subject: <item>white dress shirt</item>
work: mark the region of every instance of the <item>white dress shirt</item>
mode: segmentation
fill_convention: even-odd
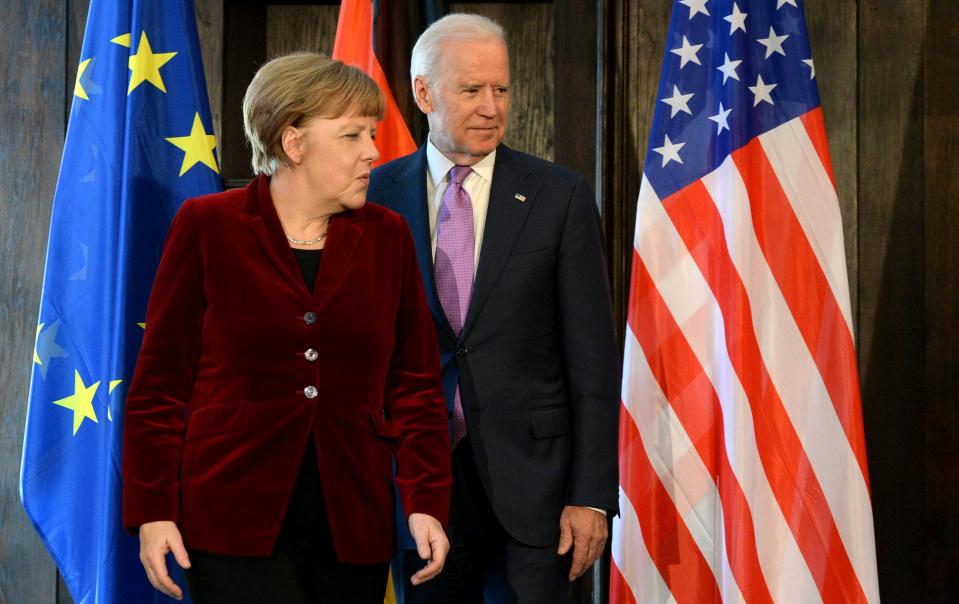
[[[472,166],[472,172],[468,175],[463,184],[464,189],[469,193],[472,203],[474,230],[474,278],[480,254],[488,208],[496,154],[495,150]],[[445,156],[428,139],[426,152],[427,160],[427,170],[426,179],[429,221],[432,253],[435,261],[438,231],[437,227],[438,216],[444,194],[449,183],[449,173],[455,164]]]

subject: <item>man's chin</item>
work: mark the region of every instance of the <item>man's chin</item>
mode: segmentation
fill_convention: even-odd
[[[500,142],[499,138],[494,140],[488,141],[482,143],[478,143],[472,146],[469,151],[470,155],[480,157],[484,157],[494,151]]]

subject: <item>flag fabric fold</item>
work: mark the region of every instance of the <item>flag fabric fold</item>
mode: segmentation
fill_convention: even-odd
[[[121,446],[124,399],[142,337],[147,299],[170,221],[185,198],[221,190],[216,151],[192,0],[91,0],[52,213],[25,431],[20,483],[21,502],[63,576],[76,603],[169,601],[148,583],[138,557],[138,539],[124,533],[121,521]]]
[[[620,444],[621,517],[613,524],[610,602],[879,602],[870,495],[841,220],[806,27],[800,0],[675,0],[637,209],[625,345]]]
[[[398,108],[389,84],[374,49],[374,9],[373,0],[342,0],[339,15],[332,57],[361,69],[377,83],[386,101],[386,110],[383,119],[379,122],[375,143],[381,156],[373,166],[377,166],[413,152],[417,148],[404,119]]]

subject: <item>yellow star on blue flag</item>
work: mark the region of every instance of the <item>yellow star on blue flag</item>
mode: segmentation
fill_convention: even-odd
[[[159,70],[178,53],[175,52],[154,53],[149,41],[145,30],[141,35],[136,54],[129,56],[129,68],[131,72],[128,94],[145,81],[150,83],[163,92],[167,92]]]
[[[216,148],[216,137],[211,134],[207,134],[203,126],[199,113],[196,113],[194,119],[190,134],[186,136],[165,138],[167,141],[185,152],[178,176],[183,176],[188,170],[198,163],[204,164],[218,174],[217,162],[212,151]]]
[[[152,588],[140,564],[138,539],[124,532],[121,514],[121,468],[124,401],[144,334],[142,323],[169,224],[185,199],[221,190],[213,132],[201,124],[212,124],[192,0],[90,0],[56,191],[53,202],[43,286],[41,291],[20,477],[23,507],[58,566],[74,602],[173,602]],[[174,580],[183,585],[182,571],[174,564],[170,570]]]
[[[73,411],[73,427],[72,432],[75,436],[84,419],[89,419],[98,424],[97,417],[93,405],[93,400],[100,383],[99,381],[95,382],[89,386],[85,385],[80,375],[79,371],[75,371],[74,394],[58,400],[53,401],[53,404],[60,406]]]

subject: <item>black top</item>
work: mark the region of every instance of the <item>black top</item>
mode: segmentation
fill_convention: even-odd
[[[310,437],[301,465],[296,485],[293,492],[276,547],[280,547],[289,542],[303,539],[312,544],[331,561],[335,561],[330,530],[321,486],[315,448]],[[307,287],[312,292],[318,271],[323,250],[305,250],[292,248]]]
[[[318,270],[323,251],[323,249],[311,250],[307,250],[292,248],[305,282],[310,292],[313,291]]]

